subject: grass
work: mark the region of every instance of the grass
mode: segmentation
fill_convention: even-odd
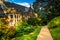
[[[18,37],[14,40],[36,40],[41,28],[39,27],[37,28],[35,28],[37,29],[33,32],[27,35],[25,35],[21,37]]]
[[[52,36],[54,40],[60,40],[60,27],[56,27],[58,28],[54,28],[50,30]]]

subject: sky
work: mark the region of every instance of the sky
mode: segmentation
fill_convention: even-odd
[[[30,3],[32,5],[35,0],[8,0],[9,2],[13,2],[20,5],[27,7],[30,7]]]

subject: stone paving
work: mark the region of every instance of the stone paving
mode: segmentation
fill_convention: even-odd
[[[37,38],[37,40],[53,40],[53,39],[47,26],[46,26],[42,27],[42,28]]]

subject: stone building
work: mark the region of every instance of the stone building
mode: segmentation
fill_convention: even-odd
[[[17,23],[19,20],[22,20],[23,17],[25,19],[28,20],[28,18],[34,17],[33,18],[37,18],[39,16],[36,13],[34,13],[33,9],[32,9],[31,5],[30,8],[28,8],[28,10],[26,9],[26,7],[23,7],[13,3],[9,3],[9,2],[4,2],[2,0],[0,0],[0,18],[9,18],[7,20],[9,22],[9,26],[17,26]],[[26,10],[25,9],[26,9]],[[27,10],[27,11],[26,10]]]
[[[38,14],[34,12],[34,10],[32,6],[30,4],[29,10],[28,8],[28,12],[27,10],[23,15],[23,18],[27,20],[29,19],[27,18],[37,18],[38,16]]]
[[[20,10],[18,10],[14,8],[10,8],[5,5],[2,0],[0,0],[0,18],[9,18],[7,19],[6,19],[9,24],[7,25],[12,26],[16,26],[17,25],[17,21],[21,20],[22,16]]]
[[[9,8],[6,10],[7,13],[6,14],[9,20],[8,21],[9,21],[9,24],[10,26],[16,26],[17,25],[17,21],[18,21],[22,19],[22,15],[21,14],[20,11],[17,10],[13,8]],[[9,9],[10,11],[8,11]],[[8,12],[7,11],[8,11]]]

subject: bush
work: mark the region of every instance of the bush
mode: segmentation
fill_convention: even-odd
[[[22,22],[23,24],[22,20],[20,20],[17,22],[17,24],[15,28],[16,32],[17,31],[21,28],[19,27],[23,25]]]
[[[39,18],[29,18],[27,22],[29,25],[34,25],[32,26],[40,25],[41,21],[41,19]]]
[[[58,17],[56,17],[49,22],[48,25],[49,28],[53,28],[60,27],[60,16]]]
[[[24,26],[28,26],[28,24],[26,20],[20,20],[17,22],[17,26],[15,28],[16,31],[20,30],[20,28]]]
[[[17,32],[16,30],[16,36],[20,36],[31,33],[32,32],[35,30],[36,26],[32,26],[28,25],[29,26],[21,26]]]
[[[36,27],[37,26],[33,26],[29,25],[28,24],[26,20],[23,20],[22,25],[20,25],[16,26],[16,30],[15,28],[16,34],[15,32],[16,36],[21,36],[25,34],[28,34],[34,31]]]
[[[33,34],[29,34],[25,36],[15,38],[15,40],[36,40],[39,33],[41,29],[40,27],[37,27],[34,32],[31,33]]]
[[[50,32],[54,40],[60,40],[60,27],[56,27],[58,28],[51,29],[51,31]]]
[[[14,37],[15,31],[14,30],[10,30],[12,29],[5,27],[9,24],[7,24],[6,19],[4,19],[0,18],[0,40],[10,40],[15,37],[15,35]],[[8,27],[9,27],[10,26],[8,26]]]

